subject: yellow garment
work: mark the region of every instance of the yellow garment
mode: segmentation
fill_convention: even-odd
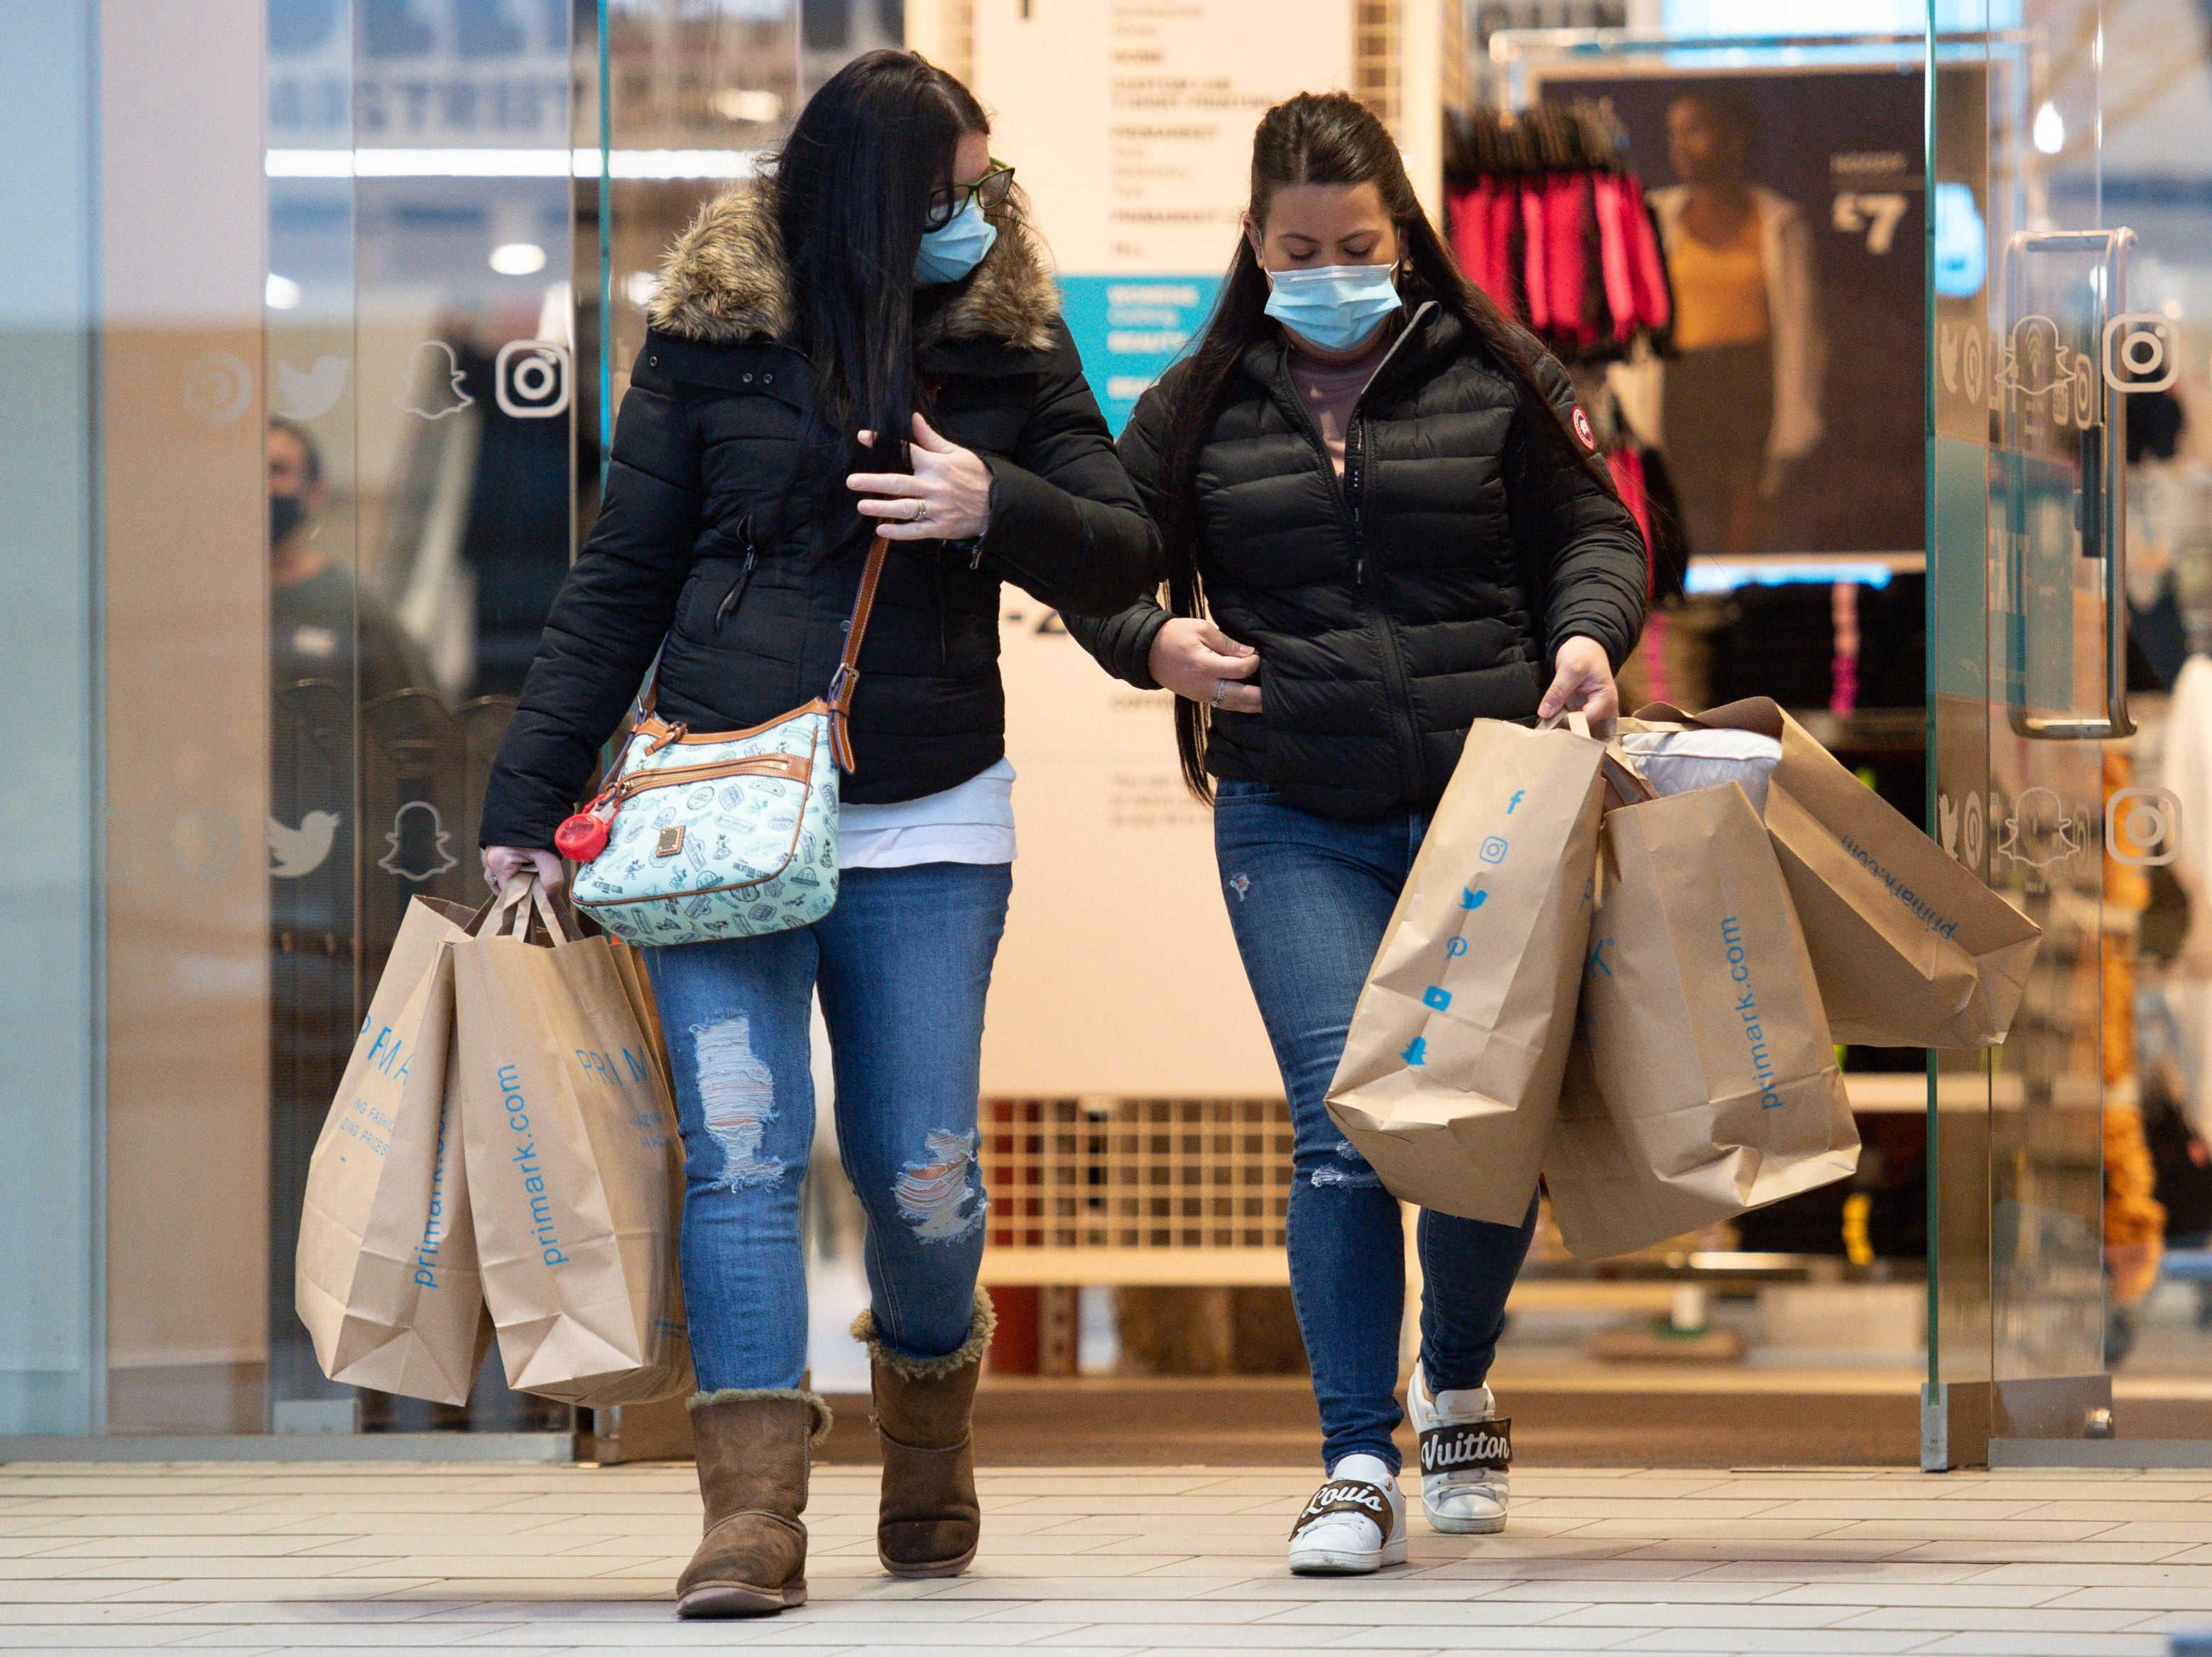
[[[1702,241],[1685,225],[1678,224],[1668,249],[1669,273],[1675,297],[1674,344],[1686,350],[1761,342],[1769,336],[1766,275],[1761,249],[1761,215],[1754,205],[1733,238],[1717,248]]]
[[[2103,1112],[2104,1186],[2103,1225],[2112,1299],[2124,1304],[2139,1299],[2155,1285],[2166,1211],[2154,1198],[2155,1173],[2138,1106],[2115,1101],[2108,1093]],[[2100,939],[2103,1079],[2109,1091],[2133,1078],[2136,1066],[2134,1008],[2136,941],[2131,926],[2106,932]],[[2142,868],[2118,863],[2106,853],[2104,904],[2109,915],[2139,914],[2148,905],[2148,880]],[[2125,754],[2108,748],[2102,758],[2102,786],[2106,799],[2131,784],[2133,764]]]
[[[2166,1210],[2154,1197],[2154,1173],[2139,1112],[2134,1106],[2107,1105],[2104,1113],[2104,1148],[2105,1167],[2104,1240],[2112,1272],[2111,1295],[2124,1303],[2141,1298],[2154,1285],[2162,1251]]]

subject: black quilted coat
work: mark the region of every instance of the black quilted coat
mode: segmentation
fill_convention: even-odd
[[[870,535],[840,472],[785,496],[811,393],[807,362],[792,347],[788,272],[764,198],[744,189],[712,202],[672,250],[618,418],[601,515],[556,600],[490,778],[480,828],[481,844],[544,849],[576,800],[665,636],[658,710],[699,731],[751,728],[825,693],[835,669]],[[1058,609],[1104,614],[1128,603],[1158,581],[1158,539],[1116,454],[1058,310],[1056,287],[1025,235],[1009,223],[983,264],[963,283],[917,299],[916,356],[927,417],[941,435],[981,454],[994,475],[989,528],[974,549],[928,541],[894,543],[866,640],[851,721],[856,770],[842,782],[843,798],[868,804],[916,798],[966,782],[1004,754],[1004,698],[998,671],[1000,586],[1005,579]]]
[[[1340,483],[1287,370],[1287,349],[1276,334],[1246,352],[1201,453],[1198,472],[1200,572],[1216,624],[1260,653],[1262,711],[1213,716],[1208,767],[1218,777],[1265,782],[1291,803],[1325,817],[1352,820],[1437,801],[1475,719],[1528,720],[1549,681],[1557,646],[1578,633],[1601,643],[1616,669],[1637,644],[1647,590],[1644,544],[1632,515],[1554,444],[1540,445],[1516,389],[1454,314],[1431,302],[1416,309],[1354,411]],[[1103,621],[1070,620],[1071,631],[1118,678],[1152,689],[1146,656],[1166,613],[1147,600]],[[1173,371],[1142,399],[1121,440],[1121,455],[1157,516],[1162,444],[1178,377]],[[1572,387],[1557,362],[1540,355],[1540,374],[1564,415],[1573,412]]]

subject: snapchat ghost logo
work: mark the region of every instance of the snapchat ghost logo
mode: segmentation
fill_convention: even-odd
[[[376,865],[384,872],[413,882],[424,882],[458,866],[448,845],[449,836],[434,804],[420,800],[404,803],[398,808],[386,838],[389,850]]]
[[[404,411],[428,420],[438,420],[473,405],[476,399],[464,387],[464,375],[450,344],[435,339],[419,343],[410,362],[408,385],[398,405]]]

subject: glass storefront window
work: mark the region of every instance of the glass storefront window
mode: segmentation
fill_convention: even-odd
[[[93,361],[98,137],[87,113],[98,40],[78,7],[38,6],[11,13],[11,51],[0,64],[0,153],[40,162],[0,168],[0,218],[9,247],[0,277],[0,477],[14,508],[0,583],[6,594],[5,673],[0,673],[0,819],[35,852],[0,862],[0,1125],[11,1152],[0,1161],[0,1245],[11,1265],[0,1288],[0,1435],[96,1430],[103,1398],[100,1214],[102,961],[97,933],[103,856],[98,679],[99,583],[90,557],[97,501]]]
[[[1093,155],[1054,157],[1059,94],[1006,82],[1011,10],[866,0],[220,0],[23,9],[1,115],[1,215],[25,249],[0,272],[11,541],[6,768],[18,851],[0,879],[0,1110],[21,1154],[0,1170],[0,1246],[24,1264],[0,1295],[0,1434],[566,1430],[570,1412],[507,1391],[494,1358],[465,1410],[362,1393],[325,1380],[293,1309],[293,1252],[309,1153],[408,899],[474,898],[482,789],[555,593],[595,513],[606,443],[668,247],[708,197],[758,172],[811,89],[855,53],[908,37],[982,83],[1067,270],[1068,312],[1117,417],[1204,318],[1212,250],[1138,254],[1092,234],[1100,198],[1195,186],[1152,131],[1091,185]],[[2097,0],[1942,0],[1934,23],[1887,0],[1778,14],[1723,0],[1612,0],[1571,8],[1580,34],[1522,32],[1546,8],[1465,4],[1441,84],[1522,110],[1602,98],[1651,187],[1681,187],[1668,136],[1684,105],[1759,128],[1744,183],[1792,209],[1817,250],[1826,352],[1778,377],[1785,317],[1708,381],[1702,457],[1675,365],[1674,477],[1692,533],[1686,601],[1659,612],[1631,692],[1704,704],[1772,690],[1952,854],[2043,923],[2048,941],[2012,1041],[1998,1056],[1962,1053],[1855,1050],[1845,1064],[1878,1176],[1619,1271],[1735,1288],[1723,1324],[1786,1272],[1911,1296],[1933,1253],[1932,1381],[1979,1398],[1984,1438],[2078,1436],[2136,1338],[2134,1394],[2202,1374],[2199,1301],[2179,1276],[2131,1297],[2116,1288],[2113,1122],[2154,1087],[2172,1095],[2184,1145],[2208,1118],[2203,978],[2158,954],[2160,848],[2106,840],[2112,822],[2160,823],[2195,738],[2154,689],[2135,703],[2141,735],[2101,740],[2133,618],[2140,689],[2212,641],[2212,483],[2187,424],[2206,387],[2196,317],[2212,265],[2190,136],[2203,125],[2158,63],[2158,30],[2115,27]],[[1046,758],[1062,705],[1018,694],[1012,740],[1036,750],[1036,885],[1079,847],[1094,798],[1144,831],[1205,838],[1149,728],[1096,792],[1097,753]],[[1271,1070],[1254,1033],[1249,1086],[1179,1069],[1115,1094],[1000,1082],[989,1119],[1105,1122],[1137,1107],[1272,1112]],[[1342,71],[1434,149],[1406,21],[1414,8],[1348,9]],[[1009,680],[1104,698],[1048,615],[1009,600]],[[1021,1250],[1011,1204],[1000,1266],[1040,1328],[1074,1281]],[[813,1191],[817,1258],[853,1278],[851,1211],[824,1157]],[[1058,992],[1057,933],[1011,934],[1021,994]],[[1200,860],[1144,875],[1187,908],[1211,899],[1212,868]],[[1272,1285],[1279,1247],[1263,1225],[1226,1270]],[[1595,356],[1577,367],[1589,401],[1633,399]],[[1808,448],[1777,447],[1789,403],[1825,423]],[[1584,1267],[1541,1258],[1530,1276],[1587,1279]],[[2155,389],[2124,351],[2179,368]],[[1257,1030],[1225,954],[1219,986]],[[2130,319],[2117,381],[2106,323]],[[1212,222],[1180,197],[1158,222]],[[1748,388],[1764,426],[1730,425]]]
[[[307,1162],[361,1014],[411,896],[466,899],[477,885],[472,832],[486,769],[571,553],[580,477],[595,471],[595,444],[580,450],[574,318],[577,199],[578,62],[566,8],[359,7],[291,3],[270,10],[266,363],[270,399],[270,1325],[266,1386],[271,1425],[297,1431],[459,1425],[465,1412],[364,1394],[325,1381],[291,1306],[291,1258]],[[465,1419],[476,1426],[559,1426],[566,1412],[507,1392],[495,1362],[488,1365]]]
[[[465,1411],[363,1392],[325,1380],[293,1308],[293,1258],[308,1158],[402,913],[416,894],[469,901],[479,890],[474,831],[486,774],[558,586],[596,508],[605,440],[665,247],[705,197],[750,174],[788,129],[804,82],[899,35],[898,6],[807,7],[777,0],[702,6],[667,0],[214,0],[184,21],[141,0],[43,14],[37,51],[15,60],[8,143],[40,168],[10,169],[9,222],[40,249],[0,283],[0,341],[15,384],[9,464],[42,506],[23,516],[24,585],[9,680],[27,732],[59,708],[91,716],[81,740],[21,744],[9,758],[56,855],[8,879],[13,947],[0,1012],[15,1068],[6,1105],[30,1154],[5,1178],[5,1239],[35,1265],[27,1299],[0,1302],[0,1434],[567,1429],[570,1411],[509,1392],[492,1358]]]

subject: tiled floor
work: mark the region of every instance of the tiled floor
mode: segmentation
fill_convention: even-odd
[[[1500,1538],[1443,1538],[1414,1522],[1412,1565],[1364,1581],[1291,1579],[1282,1567],[1282,1534],[1312,1482],[1305,1471],[1003,1471],[986,1474],[987,1544],[975,1572],[957,1581],[902,1585],[880,1575],[872,1553],[872,1474],[853,1467],[817,1473],[811,1605],[781,1617],[748,1624],[678,1624],[667,1595],[699,1522],[689,1469],[206,1465],[0,1466],[0,1650],[416,1651],[439,1647],[539,1654],[755,1647],[785,1656],[1032,1648],[1113,1654],[1264,1651],[2003,1654],[2009,1657],[2153,1657],[2170,1630],[2212,1625],[2212,1476],[2033,1473],[1530,1471],[1517,1475],[1513,1529]]]

